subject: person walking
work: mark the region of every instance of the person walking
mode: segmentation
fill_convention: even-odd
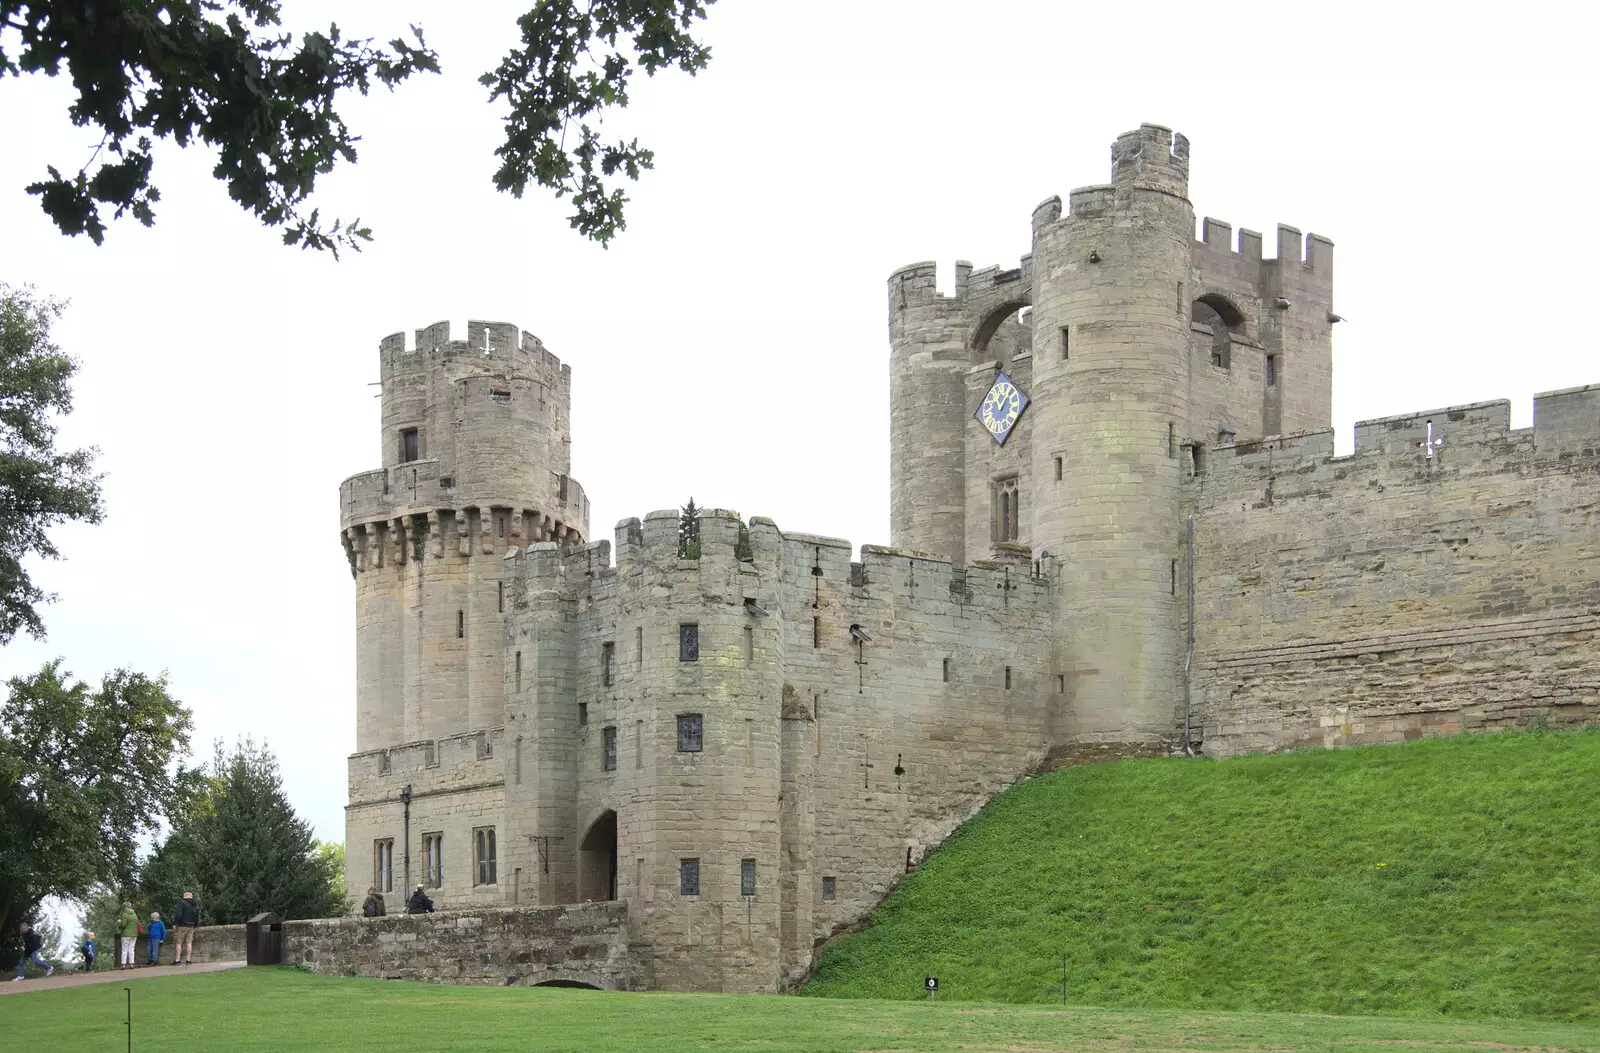
[[[83,972],[89,972],[93,970],[96,952],[95,945],[95,932],[86,930],[81,946],[81,950],[83,957]]]
[[[166,935],[166,927],[158,912],[152,912],[150,924],[147,931],[148,937],[148,954],[147,965],[154,966],[159,964],[160,947]]]
[[[175,921],[175,935],[174,964],[192,964],[193,942],[195,931],[200,923],[200,908],[192,891],[186,891],[178,905]]]
[[[119,955],[119,969],[134,969],[134,949],[140,926],[137,915],[134,911],[131,902],[124,902],[122,910],[118,917]]]
[[[434,904],[426,894],[424,885],[418,884],[408,902],[406,910],[408,914],[434,913]]]
[[[42,935],[26,922],[22,922],[19,927],[23,942],[23,952],[18,965],[17,975],[13,979],[13,983],[24,979],[26,966],[30,960],[46,970],[46,978],[54,973],[53,967],[39,955],[43,944]]]
[[[378,892],[375,886],[369,886],[363,906],[363,917],[377,917],[386,915],[384,899]]]

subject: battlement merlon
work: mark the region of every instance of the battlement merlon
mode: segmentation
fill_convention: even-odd
[[[565,392],[570,390],[570,368],[546,348],[538,337],[510,323],[469,320],[466,340],[452,340],[450,322],[442,321],[414,331],[414,343],[408,349],[404,332],[391,334],[380,341],[380,380],[425,373],[436,363],[478,364],[488,369],[526,375]]]

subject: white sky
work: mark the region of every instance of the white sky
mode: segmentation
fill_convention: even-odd
[[[657,150],[657,169],[631,190],[628,231],[606,252],[567,230],[565,206],[537,192],[520,203],[491,189],[499,124],[475,80],[514,40],[518,2],[288,2],[285,25],[299,31],[336,18],[346,32],[385,38],[421,22],[447,71],[345,106],[362,141],[360,162],[327,178],[317,200],[325,213],[365,219],[378,241],[344,261],[288,249],[229,201],[204,149],[158,153],[158,225],[114,224],[104,247],[61,237],[22,189],[50,164],[75,171],[98,138],[67,123],[68,84],[36,77],[0,81],[0,277],[73,300],[56,337],[83,365],[66,440],[100,447],[109,516],[103,526],[58,531],[67,560],[40,567],[50,639],[0,649],[0,676],[28,672],[58,654],[85,679],[120,665],[171,674],[173,691],[196,711],[199,756],[214,738],[253,734],[278,752],[291,798],[325,838],[342,839],[346,755],[353,747],[353,588],[337,537],[339,480],[379,464],[376,345],[382,335],[447,319],[509,320],[537,334],[574,370],[573,469],[591,497],[597,538],[619,519],[695,500],[862,544],[888,542],[886,276],[898,265],[937,257],[947,288],[954,259],[1011,265],[1027,250],[1030,212],[1045,197],[1107,180],[1111,139],[1147,120],[1190,137],[1195,211],[1267,234],[1281,221],[1335,240],[1336,374],[1334,413],[1344,449],[1354,420],[1490,398],[1512,398],[1514,425],[1530,423],[1532,392],[1600,380],[1593,327],[1596,252],[1593,20],[1580,4],[1102,4],[722,0],[703,27],[715,53],[707,73],[639,82],[624,127]]]

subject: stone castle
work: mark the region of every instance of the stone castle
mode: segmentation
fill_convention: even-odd
[[[857,920],[990,796],[1042,766],[1174,752],[1228,753],[1383,741],[1539,722],[1600,719],[1600,385],[1538,395],[1533,428],[1511,430],[1505,401],[1358,423],[1354,454],[1335,456],[1331,415],[1332,242],[1280,225],[1274,258],[1264,258],[1261,234],[1205,219],[1199,240],[1187,190],[1189,142],[1148,124],[1114,142],[1111,183],[1045,201],[1032,214],[1032,251],[1012,270],[956,264],[953,296],[937,291],[934,264],[909,265],[890,277],[892,547],[862,546],[712,509],[700,515],[698,552],[680,550],[678,509],[620,522],[611,541],[591,540],[588,497],[570,474],[570,368],[516,326],[472,321],[462,342],[442,324],[381,341],[383,466],[341,485],[342,538],[357,589],[357,751],[349,760],[348,848],[351,895],[424,883],[442,907],[479,908],[617,901],[628,978],[528,959],[522,979],[684,989],[780,991],[806,973],[817,941]]]

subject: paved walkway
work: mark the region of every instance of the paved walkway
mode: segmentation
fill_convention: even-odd
[[[197,963],[192,965],[143,967],[131,970],[122,970],[114,967],[98,969],[92,973],[72,972],[58,966],[54,975],[47,978],[31,976],[20,982],[12,982],[9,976],[0,979],[0,996],[35,991],[102,983],[116,983],[146,978],[216,972],[244,967],[245,961],[227,962]]]

